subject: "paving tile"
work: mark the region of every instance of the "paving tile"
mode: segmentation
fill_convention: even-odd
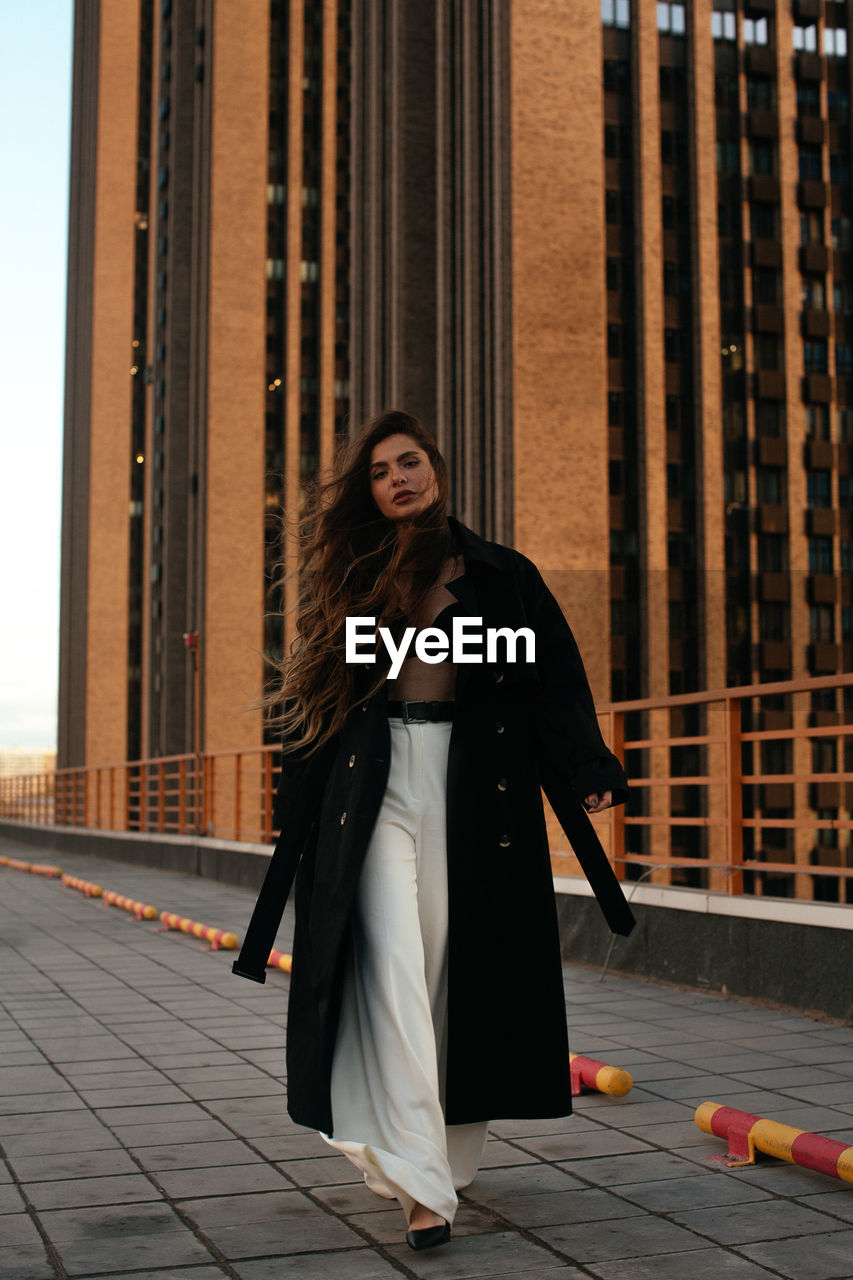
[[[171,1270],[197,1263],[212,1263],[212,1254],[187,1228],[156,1234],[137,1235],[104,1233],[92,1239],[60,1242],[57,1247],[60,1259],[69,1276],[99,1276],[123,1270],[135,1272],[168,1267],[167,1275],[171,1278],[184,1272]]]
[[[845,1222],[853,1223],[853,1194],[847,1184],[844,1190],[830,1190],[813,1195],[799,1196],[800,1203],[806,1207],[820,1210]]]
[[[641,1209],[604,1190],[591,1188],[530,1195],[511,1195],[500,1201],[491,1200],[490,1206],[496,1210],[508,1221],[519,1227],[527,1229],[545,1226],[601,1221],[608,1221],[612,1218],[633,1217],[642,1213]]]
[[[722,1244],[735,1245],[750,1242],[782,1239],[822,1233],[842,1224],[827,1218],[825,1214],[790,1203],[767,1199],[744,1205],[730,1204],[724,1206],[672,1213],[673,1220]]]
[[[116,1136],[129,1150],[136,1151],[152,1146],[182,1143],[195,1144],[219,1140],[226,1140],[234,1136],[224,1125],[212,1119],[169,1123],[143,1124],[116,1126],[112,1129]]]
[[[19,1190],[8,1182],[4,1182],[0,1187],[0,1215],[19,1213],[23,1212],[25,1207]],[[0,1225],[0,1238],[2,1238],[2,1225]]]
[[[675,1253],[695,1249],[699,1238],[692,1232],[676,1224],[647,1215],[610,1220],[605,1230],[597,1223],[579,1223],[536,1229],[533,1235],[566,1254],[573,1262],[585,1264],[616,1259],[633,1258],[662,1253]],[[690,1275],[686,1269],[683,1274]]]
[[[0,1239],[4,1246],[35,1246],[40,1245],[41,1239],[33,1221],[28,1213],[19,1211],[3,1215],[0,1225]]]
[[[786,1240],[739,1246],[739,1251],[758,1263],[774,1269],[778,1273],[793,1280],[848,1280],[851,1274],[851,1259],[853,1255],[853,1231],[843,1230],[830,1235],[805,1237],[801,1240]]]
[[[734,1254],[715,1248],[672,1254],[654,1255],[643,1258],[633,1258],[627,1261],[596,1263],[593,1274],[601,1280],[687,1280],[717,1280],[722,1277],[732,1280],[762,1280],[778,1274]]]
[[[287,1173],[299,1186],[306,1187],[344,1183],[348,1176],[352,1182],[362,1182],[362,1174],[342,1155],[312,1159],[294,1160],[287,1163]]]
[[[28,1197],[37,1211],[65,1208],[124,1204],[157,1200],[162,1198],[156,1187],[140,1172],[123,1176],[100,1176],[27,1183],[26,1188]]]
[[[710,1173],[705,1176],[667,1179],[629,1184],[617,1184],[613,1189],[617,1195],[636,1205],[655,1213],[673,1213],[679,1210],[706,1208],[718,1205],[735,1205],[750,1201],[771,1200],[770,1194],[759,1187],[751,1186],[742,1180],[717,1173]]]
[[[228,1194],[236,1196],[251,1192],[260,1192],[289,1189],[292,1185],[277,1168],[262,1162],[242,1165],[208,1166],[199,1168],[160,1172],[156,1173],[156,1180],[170,1199],[179,1200],[190,1198]]]
[[[534,1155],[550,1161],[580,1160],[591,1157],[617,1155],[650,1150],[648,1145],[638,1138],[624,1135],[617,1129],[598,1128],[573,1135],[555,1135],[529,1139],[520,1138],[515,1140],[517,1144]]]
[[[519,1145],[512,1144],[498,1139],[492,1139],[487,1142],[480,1165],[482,1169],[521,1165],[535,1162],[536,1157]]]
[[[532,1195],[584,1188],[584,1183],[569,1173],[563,1166],[535,1165],[508,1169],[480,1171],[474,1181],[463,1193],[466,1200],[488,1205],[512,1196]]]
[[[338,1272],[344,1280],[398,1280],[400,1272],[370,1248],[361,1247],[330,1253],[320,1252],[292,1257],[281,1256],[273,1258],[236,1262],[236,1270],[241,1280],[326,1280]]]
[[[52,1265],[48,1262],[43,1244],[39,1241],[39,1245],[0,1245],[0,1280],[55,1280],[56,1273]]]
[[[555,1258],[548,1250],[533,1242],[521,1239],[511,1231],[455,1238],[447,1245],[421,1253],[412,1252],[404,1243],[390,1248],[389,1254],[403,1264],[408,1272],[424,1280],[440,1277],[444,1280],[463,1280],[468,1278],[513,1275],[518,1274],[530,1280],[538,1273],[547,1273],[554,1268]],[[572,1277],[572,1270],[557,1272],[568,1280]]]
[[[643,1181],[661,1180],[676,1177],[697,1176],[699,1171],[697,1166],[672,1153],[660,1151],[648,1151],[635,1154],[628,1154],[609,1159],[577,1160],[562,1166],[582,1180],[604,1186],[612,1186]]]
[[[12,1161],[17,1177],[28,1186],[34,1182],[138,1173],[138,1167],[125,1151],[115,1144],[111,1149],[14,1157]]]

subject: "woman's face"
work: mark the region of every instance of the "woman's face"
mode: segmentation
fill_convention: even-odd
[[[435,500],[438,490],[435,473],[426,453],[411,436],[396,434],[388,437],[375,446],[371,454],[370,471],[371,493],[381,514],[389,519],[397,521],[410,520],[421,513]]]

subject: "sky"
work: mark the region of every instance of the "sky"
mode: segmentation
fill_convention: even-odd
[[[0,0],[0,747],[51,748],[56,744],[61,484],[72,27],[73,0]]]

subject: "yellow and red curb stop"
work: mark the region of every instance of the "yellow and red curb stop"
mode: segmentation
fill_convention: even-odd
[[[585,1088],[618,1097],[625,1096],[633,1087],[633,1078],[630,1073],[624,1070],[591,1058],[570,1053],[570,1065],[572,1096],[579,1096]]]
[[[698,1107],[695,1114],[695,1123],[703,1132],[727,1139],[728,1149],[726,1156],[712,1156],[732,1167],[755,1163],[756,1151],[853,1184],[853,1148],[835,1140],[707,1100]]]
[[[210,943],[212,949],[217,950],[221,947],[227,949],[236,949],[240,944],[236,934],[211,927],[167,911],[162,911],[159,916],[165,930],[175,929],[205,940]]]
[[[39,864],[2,856],[0,860],[0,864],[12,869],[43,876],[47,878],[59,878],[62,874],[61,868],[55,865]]]
[[[100,885],[77,878],[66,874],[61,875],[61,881],[64,886],[72,888],[81,892],[87,897],[101,897],[103,893],[102,887]]]
[[[158,910],[155,906],[137,901],[110,890],[105,890],[102,895],[104,903],[118,907],[136,915],[137,920],[145,919],[149,920],[158,919]]]

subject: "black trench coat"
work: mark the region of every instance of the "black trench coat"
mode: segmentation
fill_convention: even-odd
[[[485,540],[451,520],[462,547],[466,573],[452,589],[467,616],[482,617],[484,627],[532,627],[536,638],[535,663],[459,664],[447,776],[447,850],[449,911],[448,1048],[445,1112],[448,1124],[512,1117],[569,1115],[572,1106],[559,936],[541,789],[546,793],[614,932],[628,934],[634,919],[581,803],[588,794],[612,790],[615,804],[625,800],[628,788],[622,767],[603,742],[579,652],[565,618],[534,565],[516,551]],[[382,690],[356,708],[331,743],[300,762],[286,758],[277,792],[277,817],[284,824],[234,972],[261,981],[297,864],[295,934],[287,1029],[288,1111],[296,1122],[332,1135],[330,1082],[350,921],[358,877],[385,790],[390,759],[390,735]],[[375,667],[359,670],[357,678],[372,682]]]

